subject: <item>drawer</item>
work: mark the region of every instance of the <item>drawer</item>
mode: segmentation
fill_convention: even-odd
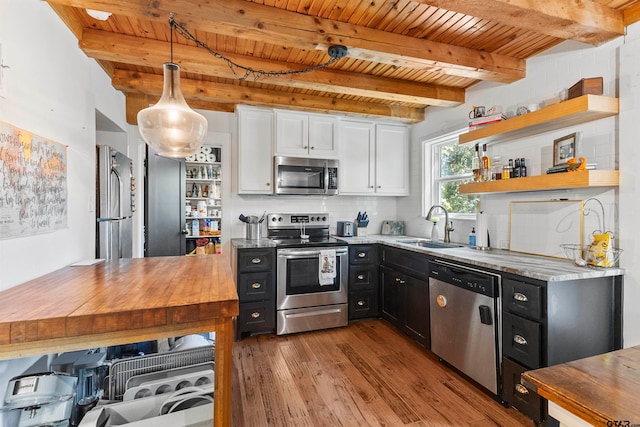
[[[241,303],[239,306],[239,313],[237,323],[238,332],[275,332],[275,305],[274,300],[265,301],[246,303]]]
[[[366,264],[377,263],[377,246],[373,245],[349,245],[349,260],[350,264]]]
[[[237,268],[238,272],[268,271],[275,268],[274,262],[275,254],[275,249],[239,249],[237,257]]]
[[[542,423],[543,417],[544,399],[534,392],[521,384],[521,374],[528,369],[504,357],[502,366],[503,372],[503,393],[502,397],[507,403],[532,419],[537,423]]]
[[[378,278],[378,269],[376,266],[358,265],[350,266],[349,271],[349,289],[354,291],[368,289],[372,290],[377,288]]]
[[[275,298],[275,291],[274,276],[272,272],[268,271],[267,272],[247,273],[242,273],[238,274],[237,288],[239,300],[241,302],[255,301],[271,299]]]
[[[428,280],[429,268],[428,255],[405,250],[382,246],[380,249],[380,263],[395,270],[401,271],[405,273],[410,274],[419,279]]]
[[[520,281],[505,278],[503,281],[503,309],[512,313],[521,315],[534,320],[541,320],[543,316],[542,294],[543,288],[540,286]]]
[[[531,369],[536,369],[541,367],[541,344],[542,324],[517,316],[503,312],[503,354]]]
[[[349,320],[366,318],[377,317],[379,312],[378,307],[378,294],[377,290],[368,291],[352,292],[349,295]]]

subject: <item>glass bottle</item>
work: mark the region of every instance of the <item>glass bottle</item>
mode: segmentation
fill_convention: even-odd
[[[501,180],[502,176],[503,166],[501,162],[501,158],[499,156],[495,156],[492,160],[492,180]]]
[[[479,182],[481,179],[481,160],[479,150],[479,144],[475,144],[475,154],[473,158],[472,159],[472,168],[474,179],[474,181]]]
[[[513,174],[512,177],[516,178],[520,177],[520,158],[516,158],[514,162]]]
[[[526,177],[527,175],[527,168],[525,162],[525,158],[521,158],[520,161],[520,177]]]
[[[489,157],[487,153],[487,148],[486,144],[483,144],[482,151],[481,165],[482,173],[482,181],[488,181],[490,180],[491,162]]]
[[[437,226],[437,220],[434,220],[435,218],[431,220],[433,224],[431,235],[431,240],[435,242],[435,241],[439,240],[439,238]]]

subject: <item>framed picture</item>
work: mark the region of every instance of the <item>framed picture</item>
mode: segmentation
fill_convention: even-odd
[[[577,132],[554,140],[554,149],[553,153],[554,157],[553,165],[556,166],[566,164],[569,159],[576,156],[576,141],[578,136]]]

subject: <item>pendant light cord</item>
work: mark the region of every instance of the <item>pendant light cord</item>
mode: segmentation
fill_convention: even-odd
[[[287,70],[273,71],[257,70],[251,67],[241,65],[226,57],[220,53],[215,51],[191,34],[184,25],[177,23],[174,18],[174,14],[170,12],[169,19],[169,23],[172,29],[174,29],[182,36],[186,39],[193,42],[198,46],[203,48],[215,57],[221,59],[226,62],[235,78],[242,81],[251,78],[255,81],[259,80],[262,76],[276,77],[280,76],[301,74],[310,72],[327,67],[335,63],[340,59],[347,55],[347,47],[340,45],[333,45],[328,48],[328,55],[332,58],[325,62],[311,67],[295,70]],[[173,63],[173,49],[171,45],[171,54]],[[235,70],[243,70],[240,73]]]

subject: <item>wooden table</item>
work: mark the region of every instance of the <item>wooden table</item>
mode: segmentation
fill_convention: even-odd
[[[142,258],[110,261],[90,266],[69,266],[0,293],[0,359],[5,359],[144,341],[196,333],[216,331],[215,359],[214,410],[214,426],[229,426],[231,418],[231,387],[233,328],[232,318],[238,314],[238,298],[228,258],[223,256],[208,256]]]
[[[592,425],[601,426],[627,426],[640,425],[640,346],[637,346],[537,370],[525,372],[522,381],[541,396]]]

